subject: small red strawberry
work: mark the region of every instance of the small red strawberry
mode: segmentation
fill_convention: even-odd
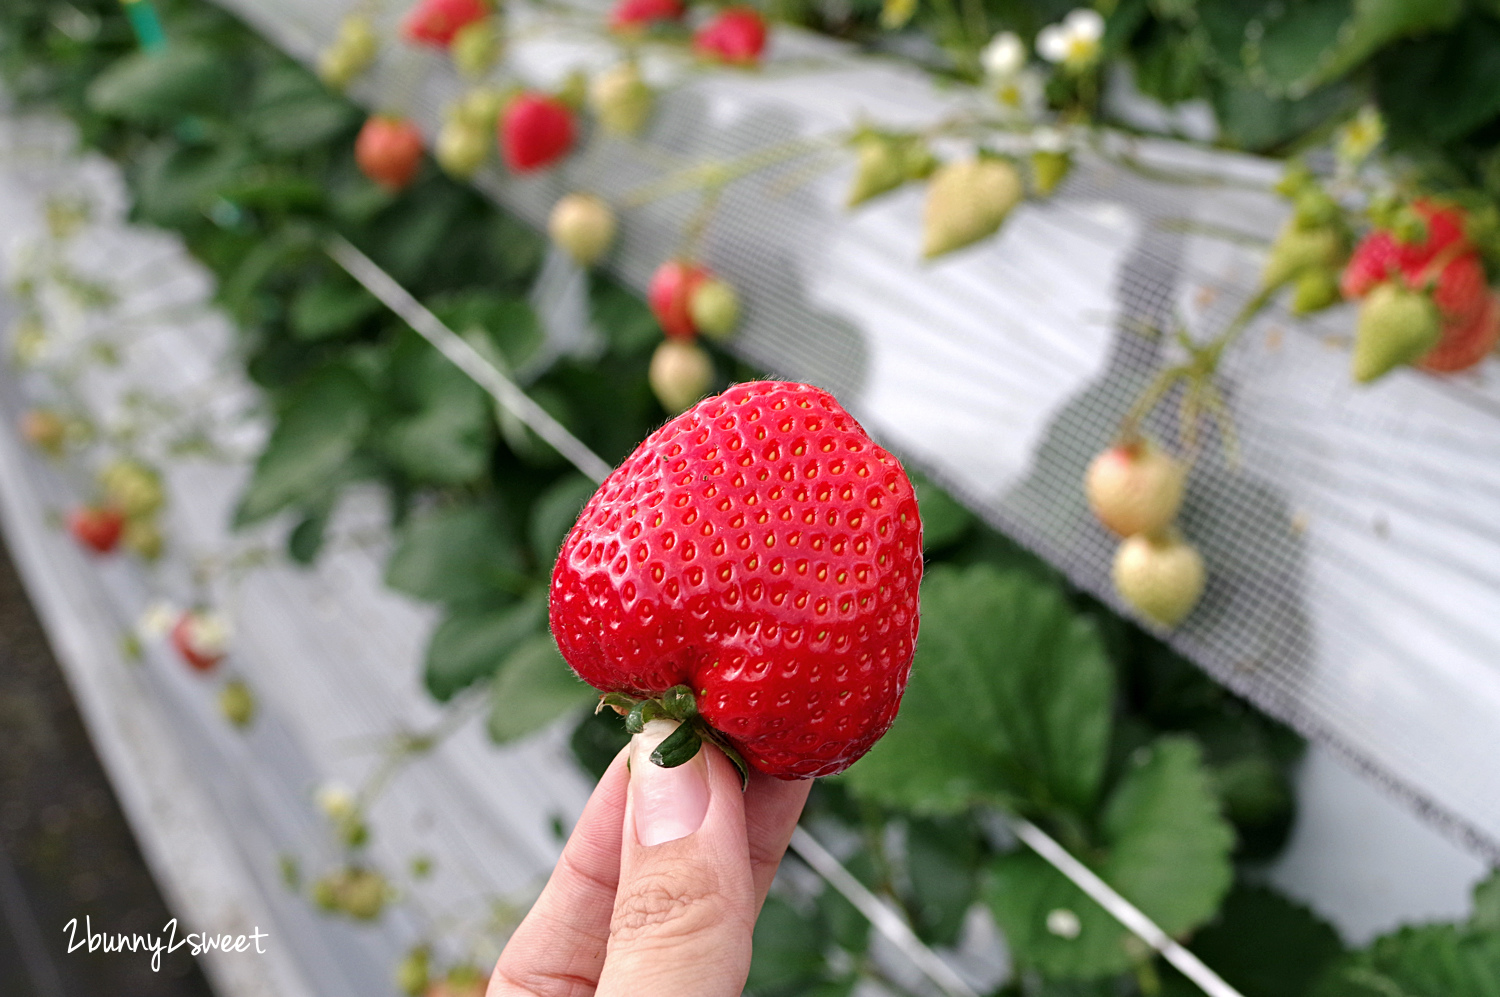
[[[767,25],[757,10],[747,7],[731,7],[722,11],[695,32],[692,45],[696,54],[711,61],[735,65],[754,66],[760,62],[767,38]]]
[[[658,23],[680,21],[687,10],[683,0],[619,0],[610,13],[609,26],[611,30],[628,32],[644,30]]]
[[[897,459],[879,447],[828,393],[805,384],[767,381],[743,384],[701,402],[648,437],[596,492],[563,545],[551,579],[550,624],[562,654],[579,676],[607,694],[602,702],[629,712],[628,730],[663,715],[688,721],[657,750],[662,763],[690,759],[701,736],[737,751],[755,769],[783,779],[808,778],[842,771],[867,751],[894,720],[907,681],[918,628],[918,593],[923,567],[921,525],[912,485]]]
[[[410,43],[445,49],[451,44],[455,35],[466,26],[482,19],[490,13],[488,5],[481,0],[419,0],[402,21],[400,31],[402,38]]]
[[[217,614],[202,610],[187,610],[181,614],[169,634],[172,645],[188,665],[196,670],[204,672],[212,670],[224,657],[227,652],[228,637],[227,626]]]
[[[107,554],[114,550],[124,530],[125,517],[122,511],[112,506],[82,506],[70,512],[67,518],[68,529],[75,539],[85,547],[99,554]]]
[[[423,138],[413,123],[401,118],[375,114],[367,120],[356,139],[355,158],[360,170],[370,179],[390,191],[400,191],[413,180],[420,166],[423,149]]]
[[[689,339],[696,335],[697,329],[691,314],[691,305],[694,293],[700,284],[713,276],[707,269],[690,262],[674,259],[663,263],[654,274],[647,288],[647,302],[666,335],[674,338]]]
[[[1483,309],[1467,322],[1457,323],[1445,323],[1436,346],[1421,357],[1417,364],[1422,369],[1436,373],[1449,373],[1464,370],[1477,365],[1493,351],[1500,340],[1500,300],[1489,295]]]
[[[501,147],[506,164],[514,172],[528,172],[548,167],[566,155],[574,143],[575,129],[572,111],[564,104],[546,95],[528,92],[514,97],[501,116],[499,127]]]

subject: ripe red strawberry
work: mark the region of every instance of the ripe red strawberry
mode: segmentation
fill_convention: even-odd
[[[223,659],[227,651],[227,631],[223,622],[215,613],[198,610],[189,610],[182,613],[170,632],[170,640],[173,646],[188,665],[198,671],[210,671]]]
[[[410,121],[390,116],[374,115],[367,120],[356,139],[355,158],[360,170],[373,181],[391,191],[399,191],[410,183],[418,171],[423,150],[423,141],[420,133]]]
[[[661,22],[671,22],[681,20],[687,10],[682,0],[619,0],[610,13],[609,26],[612,31],[639,31]]]
[[[1352,299],[1362,298],[1378,285],[1400,273],[1414,290],[1431,280],[1441,281],[1440,274],[1427,272],[1435,261],[1449,264],[1472,255],[1473,248],[1468,242],[1464,229],[1465,215],[1459,208],[1439,207],[1431,201],[1416,201],[1412,207],[1426,225],[1426,238],[1419,241],[1405,242],[1389,229],[1375,229],[1362,240],[1349,260],[1341,280],[1341,287],[1345,297]]]
[[[1456,323],[1445,323],[1436,346],[1420,358],[1417,365],[1428,372],[1449,373],[1464,370],[1477,365],[1494,350],[1500,338],[1500,300],[1489,295],[1483,309],[1468,322]]]
[[[402,21],[400,31],[402,38],[411,43],[446,49],[461,29],[489,15],[489,7],[481,0],[419,0]]]
[[[575,139],[575,129],[572,111],[559,101],[540,93],[522,93],[513,99],[504,111],[499,124],[500,142],[506,164],[513,172],[528,172],[550,166],[568,153]]]
[[[71,511],[67,518],[67,525],[70,532],[79,543],[99,554],[109,553],[116,547],[124,530],[125,516],[120,510],[110,506],[84,506]]]
[[[693,49],[696,54],[712,61],[751,67],[759,63],[768,37],[766,25],[758,11],[748,7],[732,7],[724,10],[698,30],[693,36]]]
[[[695,289],[713,276],[707,269],[690,262],[674,259],[663,263],[654,274],[647,288],[647,302],[666,335],[674,338],[689,339],[695,336],[697,329],[691,314],[691,305]]]
[[[805,384],[765,381],[743,384],[701,402],[648,437],[596,492],[562,546],[551,582],[550,625],[565,660],[617,710],[637,700],[631,714],[638,722],[662,714],[691,719],[680,728],[730,746],[760,771],[788,780],[841,772],[867,751],[890,726],[905,690],[918,629],[918,590],[923,568],[921,526],[912,486],[897,459],[873,443],[830,394]]]

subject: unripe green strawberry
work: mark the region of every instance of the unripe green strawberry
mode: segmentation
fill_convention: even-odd
[[[111,462],[99,474],[98,479],[110,503],[131,518],[148,516],[160,509],[166,499],[159,473],[135,460],[122,458]]]
[[[1338,270],[1317,268],[1304,271],[1294,281],[1291,308],[1295,315],[1306,315],[1334,305],[1341,300]]]
[[[684,411],[707,393],[713,382],[714,370],[711,358],[703,348],[688,340],[668,338],[658,345],[649,366],[648,379],[652,389],[664,409],[673,415]]]
[[[373,62],[378,52],[379,38],[369,17],[361,13],[351,13],[342,20],[333,43],[320,54],[318,61],[318,75],[328,86],[341,90]]]
[[[879,195],[897,188],[908,180],[906,157],[897,141],[891,137],[875,133],[867,133],[855,138],[856,166],[855,178],[845,204],[851,208]]]
[[[1120,545],[1114,560],[1112,576],[1116,590],[1123,599],[1146,618],[1166,627],[1174,627],[1189,614],[1200,598],[1205,584],[1205,568],[1200,554],[1173,530],[1160,535],[1140,534],[1128,538]]]
[[[20,427],[22,436],[27,443],[54,457],[61,456],[64,450],[67,436],[67,422],[59,415],[50,409],[39,408],[29,410],[23,414]]]
[[[730,337],[738,324],[740,307],[738,297],[733,287],[719,278],[710,276],[692,290],[689,300],[689,316],[699,332],[715,340],[724,340]]]
[[[373,920],[380,915],[389,897],[389,887],[384,877],[376,871],[352,867],[344,872],[338,884],[338,907],[351,917],[360,920]]]
[[[462,118],[456,116],[446,120],[439,130],[434,149],[434,156],[445,172],[459,179],[469,179],[487,159],[491,146],[490,131],[485,127],[477,126]]]
[[[605,132],[621,136],[632,136],[638,133],[649,117],[654,105],[654,93],[641,77],[634,63],[626,62],[615,66],[597,76],[589,86],[587,104]]]
[[[1152,441],[1143,437],[1113,446],[1097,455],[1087,469],[1084,485],[1089,506],[1101,523],[1120,536],[1159,531],[1174,520],[1181,505],[1186,485],[1186,468]]]
[[[460,75],[470,79],[480,79],[492,69],[500,57],[502,49],[502,40],[496,19],[492,16],[467,24],[455,34],[449,46],[449,54]]]
[[[222,714],[231,724],[238,728],[246,728],[253,720],[256,709],[256,702],[252,692],[243,681],[236,679],[228,682],[220,692],[219,707]]]
[[[1333,227],[1308,228],[1300,226],[1293,218],[1285,224],[1271,248],[1261,279],[1264,287],[1278,287],[1311,270],[1330,270],[1340,267],[1347,253],[1347,246],[1338,229]]]
[[[615,214],[602,199],[588,193],[571,193],[560,199],[554,207],[549,218],[548,231],[550,238],[581,266],[591,266],[603,256],[613,242],[617,227]]]
[[[929,259],[972,244],[995,233],[1007,215],[1022,200],[1023,186],[1019,173],[1008,161],[991,158],[974,158],[948,163],[938,168],[930,179],[924,213],[924,235],[923,256]]]
[[[499,115],[513,94],[494,87],[483,86],[474,88],[464,95],[457,104],[451,107],[449,114],[452,119],[460,120],[474,127],[490,130],[495,128]]]
[[[1440,338],[1442,318],[1436,305],[1427,294],[1409,289],[1398,282],[1391,281],[1379,285],[1364,298],[1360,308],[1354,344],[1352,371],[1354,379],[1360,383],[1370,383],[1398,366],[1414,363],[1435,346]]]
[[[322,910],[332,912],[340,910],[342,873],[329,873],[316,880],[311,888],[311,897],[315,905]]]
[[[165,540],[153,516],[128,518],[124,528],[121,541],[127,550],[148,561],[155,561],[162,555]]]
[[[1058,186],[1072,169],[1072,157],[1067,151],[1037,150],[1031,154],[1030,161],[1033,190],[1039,195],[1045,197],[1050,195]]]
[[[425,992],[424,997],[485,997],[487,986],[487,977],[474,966],[459,966],[449,971],[445,978],[432,984]]]
[[[419,946],[409,951],[398,965],[395,975],[397,986],[408,997],[422,997],[427,990],[430,976],[430,950],[425,946]]]

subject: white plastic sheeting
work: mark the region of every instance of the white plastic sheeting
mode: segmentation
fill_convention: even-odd
[[[1269,241],[1286,209],[1270,192],[1277,164],[1159,141],[1122,139],[1081,162],[1055,199],[1021,206],[997,238],[928,266],[918,262],[920,191],[908,188],[849,215],[841,209],[849,162],[819,175],[792,161],[731,186],[702,244],[703,259],[745,291],[749,311],[735,349],[769,371],[830,388],[878,437],[1090,590],[1123,609],[1107,581],[1115,541],[1088,516],[1078,483],[1089,458],[1111,440],[1124,413],[1161,363],[1171,337],[1145,338],[1138,330],[1184,321],[1202,338],[1220,331],[1256,287],[1262,254],[1239,241],[1203,234],[1216,226]],[[1443,380],[1403,370],[1366,389],[1351,384],[1345,347],[1354,316],[1347,306],[1300,325],[1271,308],[1228,356],[1223,380],[1242,450],[1232,466],[1212,441],[1195,468],[1181,524],[1207,558],[1211,581],[1201,606],[1170,640],[1221,681],[1341,753],[1480,854],[1500,859],[1500,767],[1492,763],[1500,705],[1500,396],[1492,359],[1476,373]],[[582,187],[616,199],[678,166],[837,133],[864,121],[918,128],[976,98],[934,88],[920,73],[891,61],[853,57],[836,42],[778,31],[766,72],[687,76],[671,60],[646,61],[647,76],[672,85],[641,144],[596,137],[562,166],[539,177],[509,178],[491,166],[476,185],[538,225],[561,193]],[[401,108],[433,135],[443,107],[464,89],[443,57],[392,44],[352,92],[372,107]],[[519,10],[509,64],[528,84],[555,87],[573,68],[602,68],[618,56],[602,39]],[[659,262],[676,252],[699,199],[686,193],[630,210],[609,269],[639,289]],[[350,5],[341,1],[219,0],[296,57],[310,62]],[[1149,426],[1166,439],[1177,436],[1171,395]]]

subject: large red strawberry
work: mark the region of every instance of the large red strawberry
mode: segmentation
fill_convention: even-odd
[[[415,125],[406,119],[376,114],[368,119],[357,136],[355,146],[355,160],[361,171],[373,181],[391,191],[398,191],[410,183],[418,171],[423,150],[423,140]]]
[[[490,7],[482,0],[420,0],[407,14],[401,24],[400,31],[402,38],[411,43],[439,48],[447,48],[461,29],[488,16]]]
[[[648,285],[647,302],[666,335],[673,338],[684,339],[692,338],[698,332],[691,313],[692,298],[697,288],[712,276],[707,269],[688,261],[673,259],[660,265]]]
[[[528,172],[550,166],[569,152],[575,139],[575,129],[572,110],[557,100],[541,93],[522,93],[514,98],[506,108],[499,123],[500,143],[506,164],[513,172]]]
[[[766,43],[767,33],[766,24],[758,11],[748,7],[732,7],[724,10],[704,25],[694,34],[693,49],[696,54],[713,61],[747,66],[759,64]]]
[[[118,543],[125,527],[125,516],[119,509],[109,506],[84,506],[70,512],[67,518],[68,530],[78,542],[96,553],[104,554],[112,551]]]
[[[684,16],[686,9],[683,0],[619,0],[610,13],[609,26],[613,31],[641,31],[656,23],[678,21]]]
[[[701,402],[654,433],[599,487],[563,544],[551,578],[551,628],[562,654],[581,678],[606,693],[605,703],[630,710],[635,724],[662,714],[690,720],[682,728],[731,747],[756,769],[784,779],[807,778],[841,771],[863,755],[890,726],[906,686],[918,628],[918,591],[923,567],[921,525],[912,486],[897,459],[876,445],[830,394],[805,384],[767,381],[743,384]]]
[[[1491,295],[1486,301],[1485,307],[1470,320],[1462,323],[1445,323],[1436,346],[1420,358],[1417,365],[1424,370],[1437,373],[1449,373],[1464,370],[1477,365],[1493,351],[1500,340],[1500,301]]]

